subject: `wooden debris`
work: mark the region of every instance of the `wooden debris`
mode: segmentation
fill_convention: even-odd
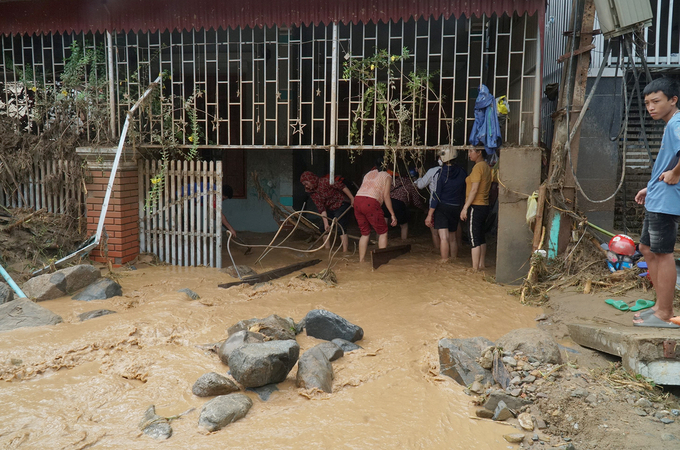
[[[282,277],[301,269],[315,265],[321,262],[320,258],[290,265],[245,278],[240,281],[217,285],[218,287],[226,289],[227,288],[244,284],[254,285],[259,283],[268,281]]]
[[[411,248],[410,244],[405,245],[397,246],[383,249],[378,249],[371,251],[371,257],[372,265],[373,269],[377,269],[380,266],[387,263],[392,259],[404,254],[410,252]]]

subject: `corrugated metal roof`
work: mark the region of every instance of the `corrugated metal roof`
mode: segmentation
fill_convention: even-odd
[[[434,16],[455,17],[509,12],[528,13],[545,10],[545,0],[337,0],[211,0],[61,0],[57,2],[50,0],[0,1],[0,34],[32,34],[114,30],[125,31],[187,30],[205,28],[223,28],[302,25],[336,22],[344,23],[374,22]]]

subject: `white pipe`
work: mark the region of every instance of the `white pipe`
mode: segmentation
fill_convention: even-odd
[[[536,46],[536,76],[535,80],[534,103],[533,126],[533,146],[536,147],[540,144],[540,125],[542,90],[542,66],[541,53],[542,55],[540,25],[537,31]]]
[[[331,93],[330,100],[331,104],[330,121],[331,126],[330,131],[330,159],[329,184],[334,184],[335,176],[335,157],[337,141],[337,98],[338,76],[337,72],[338,58],[338,25],[334,21],[333,26],[332,57],[331,82]]]
[[[114,181],[122,152],[130,120],[133,114],[142,102],[162,80],[162,76],[160,74],[144,93],[127,114],[112,167],[110,176],[100,216],[96,234],[93,241],[75,252],[55,262],[53,266],[57,266],[64,262],[69,261],[78,256],[83,256],[87,254],[99,244],[103,230]],[[48,270],[51,266],[46,266],[34,272],[31,275],[36,276]]]
[[[109,83],[109,97],[110,119],[110,129],[112,138],[116,137],[116,113],[115,90],[114,61],[114,51],[112,34],[107,30],[108,52],[108,61]]]
[[[99,243],[102,235],[105,220],[112,191],[119,163],[121,157],[130,120],[133,114],[142,102],[162,80],[162,76],[160,74],[147,89],[142,96],[128,112],[126,118],[121,134],[116,154],[114,159],[108,184],[100,216],[95,239],[95,245]]]

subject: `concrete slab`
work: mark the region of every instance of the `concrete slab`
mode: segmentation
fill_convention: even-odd
[[[625,368],[652,379],[655,383],[663,385],[680,385],[680,330],[656,328],[646,328],[617,325],[606,325],[573,323],[567,325],[572,339],[580,345],[620,357]]]

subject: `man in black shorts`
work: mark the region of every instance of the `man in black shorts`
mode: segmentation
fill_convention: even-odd
[[[680,328],[680,317],[673,317],[673,304],[677,274],[675,264],[674,249],[680,218],[680,156],[680,116],[678,108],[678,98],[680,94],[680,87],[677,82],[666,78],[660,78],[649,83],[644,90],[646,108],[653,119],[666,121],[661,147],[653,167],[651,178],[646,188],[639,191],[635,198],[636,202],[645,205],[645,214],[639,248],[645,258],[656,294],[656,303],[654,307],[636,316],[634,320],[634,326],[669,328]]]

